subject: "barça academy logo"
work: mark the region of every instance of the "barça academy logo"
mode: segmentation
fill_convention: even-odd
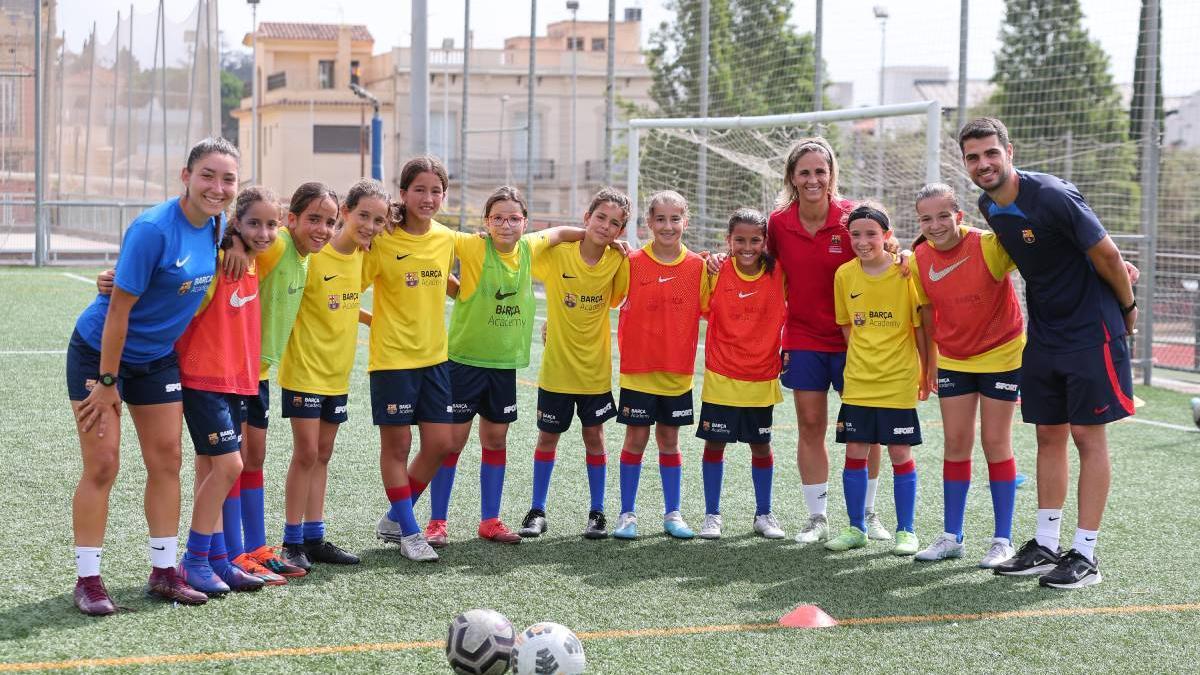
[[[405,285],[408,287],[414,287],[418,286],[420,281],[419,276],[416,272],[406,272],[405,275]]]
[[[1035,237],[1032,229],[1022,229],[1022,238],[1026,244],[1031,244],[1035,243]]]
[[[572,293],[565,293],[563,302],[566,307],[570,308],[574,308],[578,303],[578,299],[576,295]]]
[[[328,297],[328,308],[331,310],[335,310],[339,309],[340,305],[340,295],[336,294],[329,294]]]
[[[855,312],[853,320],[854,325],[861,327],[866,324],[866,316],[864,312]]]
[[[207,437],[208,441],[212,446],[216,446],[219,441],[219,433],[210,433]]]

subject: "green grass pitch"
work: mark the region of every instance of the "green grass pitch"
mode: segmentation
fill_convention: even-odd
[[[1099,547],[1105,583],[1079,592],[1039,589],[1035,581],[1000,578],[974,568],[992,533],[985,465],[978,450],[967,518],[967,557],[929,565],[893,557],[882,543],[842,555],[791,541],[805,511],[794,459],[796,426],[790,400],[775,409],[775,509],[790,537],[770,542],[751,535],[753,500],[745,445],[727,450],[724,540],[669,541],[656,525],[663,505],[652,446],[646,457],[639,507],[643,536],[638,542],[586,541],[579,537],[587,513],[587,489],[578,426],[563,436],[549,502],[550,531],[546,537],[507,548],[477,540],[479,447],[474,439],[462,456],[451,514],[451,544],[438,564],[412,564],[374,538],[374,523],[386,505],[378,473],[378,436],[370,423],[365,346],[360,346],[350,401],[350,420],[341,431],[331,470],[327,518],[330,538],[363,556],[363,565],[351,568],[318,567],[306,579],[253,594],[231,596],[194,609],[144,600],[140,590],[148,571],[141,497],[143,470],[128,415],[123,416],[122,468],[113,494],[104,561],[105,582],[126,611],[104,619],[85,618],[73,608],[70,503],[81,462],[63,384],[65,348],[74,320],[95,292],[85,282],[96,270],[0,270],[0,376],[4,394],[0,430],[0,672],[17,664],[87,658],[155,657],[135,667],[166,672],[191,667],[228,671],[447,672],[441,648],[400,643],[440,642],[452,615],[476,606],[505,612],[519,628],[539,620],[557,621],[582,633],[590,672],[999,672],[1008,670],[1195,671],[1200,660],[1194,628],[1200,624],[1200,491],[1200,434],[1126,422],[1109,429],[1115,478]],[[925,543],[941,530],[941,428],[935,401],[919,407],[926,440],[916,451],[920,484],[916,531]],[[511,429],[503,518],[515,526],[529,504],[536,388],[520,386],[520,419]],[[291,446],[288,424],[272,418],[266,473],[268,538],[278,541],[282,532],[282,484]],[[855,623],[819,630],[765,629],[793,606],[815,603],[836,619],[899,616],[928,617],[897,623]],[[1139,387],[1141,418],[1191,427],[1186,395]],[[701,443],[684,431],[684,516],[698,528],[703,509],[699,467]],[[616,465],[624,429],[612,422],[606,426],[609,457],[608,514],[614,519],[619,509]],[[1018,492],[1016,539],[1031,536],[1037,497],[1032,483]],[[1018,422],[1013,431],[1019,470],[1035,473],[1033,429]],[[837,473],[841,448],[831,443],[831,521],[845,524]],[[885,466],[878,504],[886,522],[893,522],[889,471]],[[191,447],[184,434],[184,523],[190,510]],[[1027,611],[1031,616],[947,620],[939,615]],[[188,666],[177,655],[246,652]],[[672,629],[745,624],[745,628],[691,633]],[[305,650],[354,645],[364,650],[308,654]],[[541,346],[534,346],[534,366],[518,375],[534,382]],[[418,505],[418,519],[428,517],[428,498]],[[276,657],[256,653],[275,649],[294,649]],[[612,636],[612,632],[641,630],[649,634]],[[1074,521],[1073,495],[1064,520]]]

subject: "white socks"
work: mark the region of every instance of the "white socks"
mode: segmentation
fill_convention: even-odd
[[[149,540],[149,553],[152,566],[158,568],[167,568],[175,566],[177,555],[177,536],[170,536],[168,537],[151,537]]]
[[[75,558],[78,577],[84,577],[97,576],[100,572],[101,557],[102,547],[85,547],[77,546],[75,549]]]
[[[1098,536],[1098,530],[1087,530],[1077,527],[1072,548],[1073,548],[1094,564],[1095,560],[1094,550]]]
[[[1037,528],[1035,536],[1038,544],[1053,552],[1057,551],[1059,546],[1062,514],[1062,509],[1037,509]]]
[[[867,483],[866,500],[866,512],[875,512],[876,494],[879,482],[878,477],[874,479],[868,479]]]
[[[827,501],[828,483],[820,483],[822,484],[803,485],[802,488],[809,515],[821,515],[823,516],[827,514]]]

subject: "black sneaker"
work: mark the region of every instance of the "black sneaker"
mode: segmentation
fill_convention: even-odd
[[[311,563],[306,554],[306,547],[302,544],[291,544],[285,542],[282,547],[281,556],[285,562],[307,572],[311,570]]]
[[[582,534],[584,538],[593,539],[600,539],[607,538],[609,534],[606,527],[606,519],[605,514],[601,511],[594,510],[589,513],[588,522],[586,527]]]
[[[1015,556],[1001,563],[994,568],[994,573],[999,575],[1014,576],[1026,576],[1047,574],[1058,565],[1061,555],[1061,551],[1051,551],[1038,543],[1035,537],[1024,544],[1017,552]]]
[[[521,527],[517,533],[522,537],[538,537],[547,531],[546,513],[541,509],[531,508],[523,519]]]
[[[1040,577],[1039,582],[1041,586],[1062,589],[1070,589],[1081,588],[1097,584],[1102,581],[1102,576],[1098,568],[1098,559],[1094,562],[1089,560],[1075,549],[1071,549],[1061,557],[1057,566],[1050,572]]]
[[[304,553],[310,562],[346,565],[360,564],[360,558],[353,554],[324,539],[316,540],[305,540],[304,545]]]

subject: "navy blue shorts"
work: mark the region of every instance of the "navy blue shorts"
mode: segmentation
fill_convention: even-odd
[[[452,421],[457,424],[471,421],[477,414],[491,422],[501,424],[514,422],[518,419],[516,384],[516,371],[511,369],[483,368],[449,361],[452,397]]]
[[[173,352],[167,356],[144,364],[129,364],[122,362],[118,368],[116,385],[123,401],[129,405],[149,405],[178,402],[183,399],[177,357]],[[83,401],[98,383],[100,371],[100,352],[89,346],[78,333],[74,332],[71,337],[66,354],[66,376],[68,393],[70,401]]]
[[[921,445],[922,439],[918,416],[915,409],[897,409],[861,406],[843,403],[838,414],[835,439],[837,443],[877,443],[883,445]]]
[[[259,429],[267,429],[269,421],[268,419],[270,396],[269,380],[264,379],[259,381],[258,390],[258,395],[247,397],[247,421],[248,425]]]
[[[780,379],[783,386],[793,390],[826,392],[831,387],[839,393],[843,390],[843,373],[846,361],[846,352],[825,352],[806,350],[785,350],[782,356],[782,367]]]
[[[682,426],[694,424],[692,390],[676,396],[667,396],[648,393],[621,387],[620,391],[617,421],[628,426],[649,426],[654,423],[670,426]]]
[[[1070,353],[1050,353],[1030,343],[1026,345],[1023,355],[1021,398],[1022,417],[1026,423],[1045,425],[1066,424],[1092,425],[1109,423],[1134,414],[1131,366],[1124,337],[1092,348]]]
[[[702,402],[699,425],[695,435],[704,440],[727,443],[743,442],[750,444],[764,444],[771,442],[771,430],[773,423],[773,406],[753,407],[736,407],[706,402]]]
[[[340,424],[348,420],[348,394],[326,395],[302,392],[283,388],[281,392],[281,401],[282,417],[287,418],[316,419],[335,424]]]
[[[539,387],[537,407],[537,426],[540,431],[560,434],[569,430],[572,414],[577,413],[583,427],[599,426],[616,415],[615,405],[611,392],[599,394],[568,394],[548,391]]]
[[[188,388],[183,388],[183,414],[197,455],[217,456],[240,451],[242,437],[242,424],[246,419],[246,398],[240,395],[205,391]]]
[[[369,372],[373,423],[378,426],[387,425],[407,426],[419,422],[452,423],[452,400],[449,361],[430,366],[410,369],[380,370]]]
[[[978,393],[982,396],[997,400],[1014,402],[1020,399],[1021,369],[997,373],[974,373],[938,368],[938,386],[937,395],[942,398]]]

